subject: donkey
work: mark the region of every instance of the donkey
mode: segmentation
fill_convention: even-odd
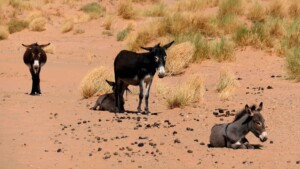
[[[124,112],[124,107],[119,103],[124,102],[123,96],[121,90],[124,86],[126,87],[129,85],[139,86],[140,90],[138,107],[137,108],[138,112],[136,113],[141,114],[141,106],[142,100],[144,96],[144,83],[146,84],[145,103],[145,113],[149,115],[150,113],[148,106],[149,93],[153,78],[153,77],[158,69],[158,77],[162,79],[165,75],[165,68],[164,70],[166,59],[166,54],[165,50],[166,50],[175,42],[173,41],[161,47],[159,43],[153,47],[140,47],[143,49],[149,51],[146,53],[138,53],[126,50],[122,50],[116,57],[114,63],[114,70],[116,86],[115,91],[116,105],[115,112]]]
[[[94,106],[90,108],[90,110],[100,110],[114,112],[115,110],[115,94],[113,93],[109,93],[107,94],[101,95],[97,100]],[[113,91],[115,90],[115,82],[113,82],[106,80],[107,83],[111,86]],[[127,87],[122,90],[123,94],[125,92],[123,91],[130,92],[131,92]],[[124,102],[122,102],[122,105],[124,105]],[[99,106],[99,109],[98,108]]]
[[[246,104],[244,109],[236,115],[234,120],[232,123],[224,124],[218,124],[213,126],[211,130],[210,141],[210,147],[224,147],[236,149],[253,149],[254,147],[250,145],[248,141],[245,137],[250,131],[263,142],[268,139],[266,130],[265,129],[265,121],[261,113],[262,108],[263,110],[263,104],[262,101],[257,109],[254,104],[251,108]]]
[[[29,68],[32,78],[32,87],[30,95],[40,95],[42,94],[40,88],[40,75],[41,67],[45,64],[47,60],[47,56],[43,48],[51,44],[50,43],[41,45],[34,43],[30,45],[26,45],[22,44],[23,46],[27,48],[23,56],[23,60],[24,62]]]

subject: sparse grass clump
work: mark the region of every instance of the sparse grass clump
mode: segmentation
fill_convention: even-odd
[[[80,34],[86,33],[85,32],[85,30],[83,29],[75,29],[73,34],[75,35]]]
[[[288,50],[292,48],[299,47],[300,45],[300,20],[295,20],[289,27],[287,30],[287,32],[284,36],[281,42],[281,48],[282,52],[280,53],[286,54]]]
[[[230,15],[243,14],[243,9],[242,0],[221,0],[221,2],[219,4],[219,8],[218,17],[221,17],[226,15]]]
[[[219,19],[217,20],[219,28],[224,31],[225,34],[228,34],[234,32],[238,27],[240,22],[238,21],[237,20],[237,16],[234,14],[225,14],[227,15],[223,15],[217,18]]]
[[[300,16],[300,2],[296,0],[294,0],[290,5],[288,9],[288,11],[289,15],[293,18],[299,18]]]
[[[27,28],[29,24],[27,24],[29,23],[23,20],[16,19],[12,19],[8,24],[8,29],[10,34],[21,31],[26,28]]]
[[[180,12],[183,11],[197,11],[208,7],[212,7],[218,5],[218,1],[220,0],[181,0],[183,1],[178,1],[176,5],[176,11]]]
[[[140,49],[140,47],[145,45],[151,41],[152,40],[153,40],[155,33],[153,29],[153,28],[146,27],[141,29],[138,32],[130,33],[127,38],[127,46],[129,50],[131,50],[136,51]]]
[[[3,40],[8,38],[9,34],[9,32],[8,30],[5,26],[1,26],[0,24],[0,40]]]
[[[73,31],[74,25],[74,21],[71,19],[69,19],[65,21],[62,28],[62,33],[66,33],[71,31],[72,29]]]
[[[265,10],[263,6],[257,1],[250,7],[250,8],[247,14],[247,18],[254,22],[259,22],[264,20],[266,16],[265,14]]]
[[[270,16],[282,18],[285,17],[286,14],[285,7],[283,0],[273,0],[267,10],[267,14],[272,15]]]
[[[299,82],[300,80],[300,47],[298,47],[291,49],[288,53],[288,54],[286,58],[286,68],[290,79],[293,79]]]
[[[28,10],[32,8],[31,4],[30,3],[30,2],[22,0],[9,0],[9,5],[10,5],[14,8],[18,10],[24,10],[22,9]]]
[[[234,42],[240,46],[246,46],[250,44],[251,44],[251,34],[250,30],[246,29],[248,28],[243,26],[241,27],[239,27],[236,31],[233,36],[233,40],[236,41]]]
[[[235,88],[238,84],[238,83],[235,79],[235,77],[229,70],[225,69],[220,72],[219,80],[216,87],[217,92],[221,94],[220,95],[221,100],[228,100]]]
[[[131,31],[132,29],[132,28],[130,25],[128,26],[117,34],[117,41],[123,41]]]
[[[164,4],[162,3],[159,3],[155,4],[149,9],[145,11],[145,14],[146,16],[159,17],[165,16],[166,12],[166,8]]]
[[[107,10],[99,4],[95,2],[91,2],[93,3],[89,3],[83,6],[80,10],[88,14],[91,18],[92,19],[96,19],[104,15],[104,12]]]
[[[192,76],[188,81],[176,86],[174,89],[172,89],[167,93],[165,97],[166,99],[168,108],[172,109],[177,107],[182,108],[192,103],[196,103],[202,100],[204,95],[204,82],[201,77],[197,76]]]
[[[214,47],[212,47],[212,57],[219,62],[226,61],[231,61],[235,60],[234,48],[234,44],[231,42],[227,40],[223,37],[222,37],[220,41],[220,42],[215,43]]]
[[[113,17],[111,16],[109,16],[105,18],[103,25],[106,30],[110,30],[113,22]]]
[[[29,30],[34,31],[42,31],[46,30],[47,19],[43,17],[39,17],[39,18],[34,19],[30,22],[29,26]]]
[[[107,93],[111,91],[111,87],[105,82],[106,78],[108,80],[112,80],[113,76],[106,68],[101,66],[101,67],[96,68],[91,71],[85,76],[81,82],[80,89],[81,96],[84,98],[88,98],[93,96],[95,95],[99,95]]]
[[[135,11],[134,13],[132,2],[129,0],[121,0],[118,5],[118,15],[122,16],[122,18],[127,19],[132,19],[135,15]]]
[[[195,51],[195,47],[189,42],[186,42],[176,45],[169,50],[168,53],[166,60],[166,70],[167,74],[172,75],[177,75],[183,73],[185,68],[187,68],[189,63],[190,63]]]

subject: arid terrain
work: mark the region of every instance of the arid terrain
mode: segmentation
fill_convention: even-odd
[[[273,48],[258,48],[252,45],[238,46],[234,48],[235,59],[231,61],[224,61],[220,62],[213,59],[206,59],[200,62],[190,63],[183,73],[175,76],[167,76],[161,79],[155,76],[149,100],[149,105],[152,115],[135,115],[138,102],[137,87],[129,87],[134,92],[126,97],[125,109],[130,112],[126,114],[117,114],[104,111],[97,111],[89,110],[96,100],[97,95],[84,100],[80,92],[80,84],[85,75],[96,67],[103,66],[113,73],[113,60],[121,49],[128,49],[128,40],[117,41],[117,34],[129,24],[133,25],[133,32],[138,32],[149,20],[153,19],[137,13],[135,18],[124,19],[117,14],[118,1],[110,0],[96,1],[107,9],[103,17],[84,21],[76,21],[81,15],[80,7],[91,1],[65,1],[61,3],[54,1],[40,1],[32,4],[38,5],[48,3],[38,9],[43,11],[48,20],[45,31],[33,31],[28,28],[12,34],[5,40],[0,40],[0,169],[47,169],[122,168],[160,168],[164,169],[185,168],[258,168],[262,169],[271,168],[300,168],[300,84],[293,80],[288,80],[285,57],[280,55],[276,52],[268,50]],[[211,127],[215,124],[232,122],[235,114],[247,104],[258,104],[264,102],[262,114],[265,118],[269,139],[263,143],[250,132],[247,136],[251,144],[262,144],[261,149],[249,150],[236,150],[224,148],[208,148]],[[204,81],[204,95],[201,100],[180,108],[169,109],[165,97],[161,96],[157,89],[159,84],[175,88],[177,84],[185,83],[187,79],[194,75],[199,75]],[[41,76],[41,84],[42,96],[30,96],[31,78],[28,68],[23,62],[23,56],[25,49],[21,44],[30,44],[36,42],[40,44],[51,43],[51,51],[47,53],[49,61],[42,67]],[[229,97],[225,100],[221,99],[216,89],[220,74],[223,69],[228,69],[235,77],[237,84]],[[70,18],[74,18],[74,27],[70,32],[62,33],[62,27],[64,20]],[[150,40],[144,46],[151,46],[160,42],[164,44],[173,39],[169,36]],[[134,2],[134,7],[142,10],[150,7],[154,1]],[[203,10],[206,15],[217,14],[218,7],[208,7]],[[24,18],[35,9],[29,8],[15,15],[19,18]],[[107,31],[104,25],[107,15],[111,15],[113,19],[111,26]],[[2,8],[8,16],[12,13],[13,8],[4,2]],[[212,113],[220,111],[217,109],[229,110],[231,115],[227,117],[223,114],[216,116]],[[161,1],[168,6],[176,6],[176,0]],[[220,39],[219,33],[212,39]],[[270,2],[266,0],[261,4]]]

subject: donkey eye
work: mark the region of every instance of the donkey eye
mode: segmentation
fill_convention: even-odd
[[[259,126],[263,125],[262,124],[262,123],[258,121],[255,123]]]
[[[166,56],[164,56],[164,60],[166,60]]]
[[[155,56],[155,62],[158,62],[159,61],[159,57]]]

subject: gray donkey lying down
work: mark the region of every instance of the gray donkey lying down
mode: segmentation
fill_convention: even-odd
[[[113,93],[109,93],[99,96],[99,97],[96,102],[94,106],[89,109],[93,110],[98,110],[114,112],[115,110],[115,94]],[[116,90],[115,89],[115,82],[113,82],[106,80],[107,83],[112,87],[112,91]],[[124,88],[123,86],[122,94],[122,96],[125,91],[127,92],[127,91],[131,93],[131,91],[125,86]],[[122,99],[121,103],[124,107],[124,102]]]
[[[248,141],[245,137],[250,131],[263,142],[267,140],[267,133],[265,129],[265,121],[261,113],[262,108],[263,110],[263,104],[262,101],[257,109],[255,105],[250,107],[246,104],[244,109],[236,115],[234,121],[231,123],[214,125],[211,130],[210,141],[209,147],[224,147],[236,149],[252,149],[254,148]]]

